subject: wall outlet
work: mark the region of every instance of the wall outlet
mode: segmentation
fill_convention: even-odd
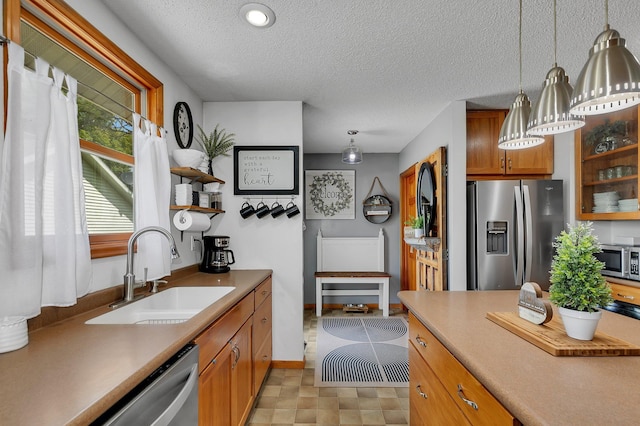
[[[190,245],[190,249],[191,251],[195,251],[195,242],[196,240],[194,236],[191,236]]]

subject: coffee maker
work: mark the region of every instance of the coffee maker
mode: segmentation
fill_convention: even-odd
[[[229,236],[204,236],[203,239],[204,250],[202,262],[199,268],[200,272],[213,273],[224,273],[229,271],[230,269],[229,265],[234,264],[235,260],[232,251],[227,249],[229,246]]]

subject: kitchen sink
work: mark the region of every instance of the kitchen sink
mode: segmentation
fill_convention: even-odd
[[[159,293],[149,296],[86,321],[85,324],[167,324],[178,323],[186,321],[223,297],[236,287],[224,286],[217,287],[176,287],[167,289]]]

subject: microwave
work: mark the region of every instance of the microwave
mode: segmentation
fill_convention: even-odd
[[[594,255],[605,264],[603,270],[601,271],[602,275],[638,281],[640,281],[640,247],[633,247],[609,245],[601,245],[602,252]]]

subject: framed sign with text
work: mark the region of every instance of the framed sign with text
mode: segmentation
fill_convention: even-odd
[[[299,146],[268,146],[234,146],[234,195],[299,195]]]

